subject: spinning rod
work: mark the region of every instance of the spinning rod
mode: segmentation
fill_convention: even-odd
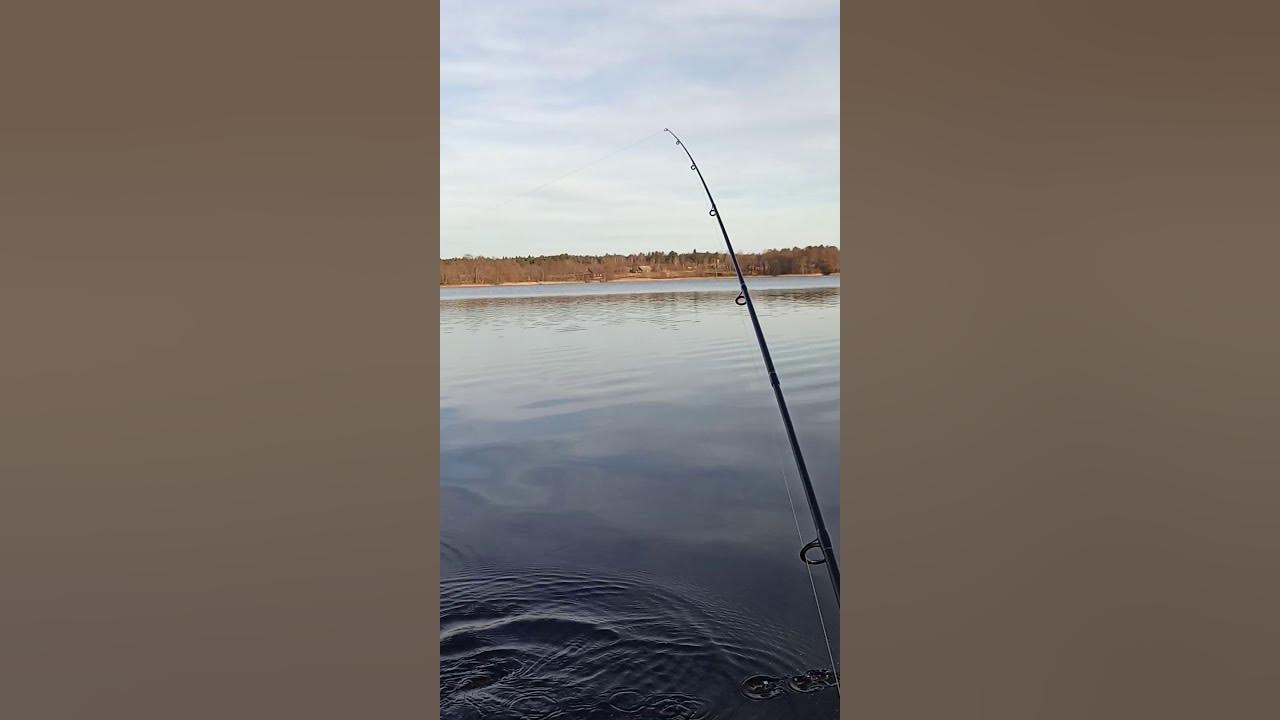
[[[800,551],[800,559],[810,565],[826,565],[837,605],[839,605],[840,583],[839,569],[830,538],[824,522],[773,362],[762,329],[737,258],[715,201],[704,178],[686,145],[668,128],[663,129],[675,139],[676,145],[682,148],[691,162],[690,169],[696,172],[711,204],[710,215],[716,218],[722,234],[740,286],[740,293],[734,303],[747,308],[775,396],[817,533],[817,538],[803,546]],[[820,549],[823,557],[811,560],[809,553],[814,549]]]

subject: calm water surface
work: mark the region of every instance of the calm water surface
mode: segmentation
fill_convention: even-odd
[[[441,592],[442,711],[445,718],[835,718],[839,696],[833,688],[754,701],[741,694],[741,682],[751,675],[785,676],[831,666],[784,483],[785,471],[806,542],[814,535],[745,309],[735,306],[736,285],[732,281],[698,280],[579,285],[441,289],[442,565]],[[838,545],[838,278],[764,278],[749,282],[827,522]],[[837,659],[838,614],[822,567],[813,574]]]

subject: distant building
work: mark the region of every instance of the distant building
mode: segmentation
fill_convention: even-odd
[[[652,271],[652,267],[648,265],[639,265],[636,271],[643,273],[647,273]]]

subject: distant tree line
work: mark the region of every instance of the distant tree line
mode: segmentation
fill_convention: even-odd
[[[655,252],[593,256],[575,255],[536,256],[492,258],[468,255],[441,260],[440,285],[493,284],[528,282],[600,281],[646,277],[663,278],[724,276],[734,274],[728,253],[694,251],[689,253]],[[761,253],[739,253],[738,258],[744,274],[750,276],[840,273],[839,249],[833,246],[811,246],[768,250]]]

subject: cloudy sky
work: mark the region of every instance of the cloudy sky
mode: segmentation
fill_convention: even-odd
[[[683,153],[661,129],[668,126],[688,144],[709,184],[737,249],[748,251],[813,244],[839,244],[839,71],[838,0],[695,0],[631,2],[616,0],[442,0],[441,237],[443,258],[468,254],[494,256],[720,249],[723,243],[698,180]],[[646,137],[642,142],[581,170],[587,164]],[[570,177],[529,192],[578,169]]]

